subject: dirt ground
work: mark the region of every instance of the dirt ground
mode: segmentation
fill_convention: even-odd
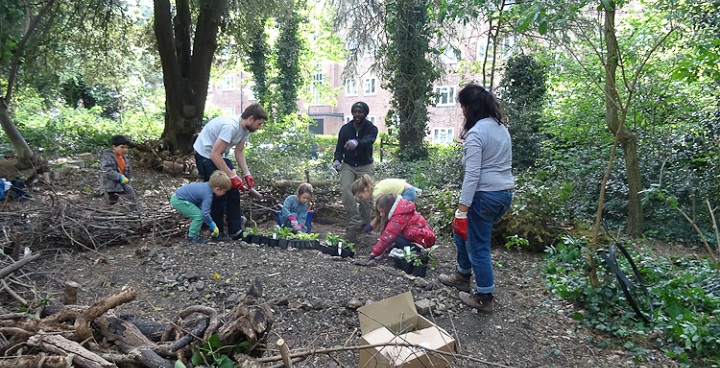
[[[356,307],[409,291],[417,301],[429,301],[431,306],[424,314],[456,338],[458,356],[453,367],[668,367],[676,365],[660,351],[651,348],[646,361],[639,361],[622,348],[623,341],[615,341],[605,348],[598,347],[598,342],[609,338],[589,330],[577,327],[571,317],[577,308],[570,302],[558,299],[546,290],[541,271],[543,264],[542,255],[507,250],[501,246],[494,246],[493,257],[496,275],[496,303],[493,313],[479,313],[460,303],[455,290],[444,286],[437,281],[439,274],[454,272],[455,249],[448,236],[439,237],[438,266],[430,270],[425,278],[409,276],[393,267],[391,260],[383,259],[376,268],[359,265],[353,260],[327,256],[316,251],[270,248],[237,241],[191,246],[180,236],[169,238],[148,237],[132,243],[105,247],[97,251],[78,251],[68,247],[52,247],[43,251],[44,256],[31,266],[35,280],[42,295],[54,300],[60,300],[63,282],[70,280],[80,283],[82,290],[80,294],[81,304],[91,304],[100,297],[119,291],[123,286],[130,285],[139,290],[139,296],[134,302],[122,305],[117,314],[132,314],[157,320],[171,320],[177,312],[191,305],[206,305],[221,311],[233,307],[246,292],[255,277],[262,278],[265,300],[286,298],[288,302],[271,305],[274,315],[271,342],[283,337],[292,351],[358,345],[361,337]],[[36,201],[47,201],[51,197],[101,207],[101,199],[93,196],[98,175],[92,168],[56,175],[52,185],[38,185],[33,193]],[[133,184],[142,196],[146,213],[168,206],[168,199],[174,189],[188,179],[169,177],[163,174],[138,170]],[[357,350],[326,355],[319,354],[297,363],[295,367],[354,367],[359,363]],[[313,232],[343,234],[344,222],[334,213],[325,214],[319,209],[314,216]],[[363,236],[358,247],[358,259],[367,256],[376,238]],[[262,229],[273,228],[274,222],[265,220],[257,224]],[[256,210],[252,219],[267,218]],[[14,209],[22,211],[22,204],[15,204]],[[275,355],[277,351],[268,351],[265,356]]]

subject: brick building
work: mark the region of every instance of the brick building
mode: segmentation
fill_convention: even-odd
[[[298,100],[299,112],[308,115],[318,123],[309,129],[317,134],[337,134],[344,123],[351,119],[350,108],[355,101],[364,101],[370,106],[369,118],[381,132],[387,132],[386,116],[390,107],[391,93],[381,88],[381,81],[368,70],[372,60],[369,56],[359,62],[360,70],[357,77],[344,79],[342,75],[344,65],[332,62],[326,62],[318,66],[318,71],[313,77],[313,84],[323,84],[327,90],[340,90],[333,105],[323,102],[317,97],[313,100]],[[457,50],[441,56],[447,71],[446,75],[434,84],[436,96],[435,105],[428,108],[428,124],[429,132],[427,138],[432,144],[448,144],[459,136],[463,122],[462,110],[456,100],[456,95],[461,86],[461,81],[482,81],[482,76],[472,72],[480,69],[467,66],[475,65],[485,59],[485,52],[489,55],[487,63],[492,61],[492,49],[486,50],[487,36],[481,32],[468,31],[455,45],[449,45],[448,50]],[[226,115],[239,115],[248,104],[255,102],[251,89],[251,84],[240,83],[251,79],[247,72],[238,74],[227,74],[209,88],[208,105],[221,108]],[[508,38],[502,41],[503,49],[498,55],[499,59],[497,65],[501,65],[514,48],[513,38]],[[494,86],[498,84],[499,74],[496,70]]]

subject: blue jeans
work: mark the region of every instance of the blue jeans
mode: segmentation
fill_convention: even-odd
[[[411,187],[411,188],[406,189],[402,192],[401,196],[406,199],[414,203],[417,196],[416,188],[415,187]]]
[[[457,249],[457,271],[464,274],[475,273],[476,293],[492,293],[494,289],[494,278],[491,257],[491,237],[494,223],[509,209],[513,196],[512,191],[508,190],[488,192],[479,191],[475,193],[472,204],[468,211],[468,238],[467,242],[453,232],[455,244]]]
[[[231,236],[241,231],[242,221],[242,213],[240,203],[240,191],[235,188],[230,188],[225,195],[218,197],[215,195],[211,207],[211,217],[218,227],[220,231]],[[196,152],[195,156],[198,173],[202,176],[204,181],[208,181],[213,172],[217,170],[216,165],[209,159],[203,157]],[[231,170],[235,168],[228,158],[222,158]],[[227,223],[228,233],[224,232],[225,219],[227,216]]]

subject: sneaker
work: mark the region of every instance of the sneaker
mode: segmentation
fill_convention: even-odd
[[[215,242],[228,242],[232,240],[232,238],[224,233],[220,232],[217,237],[212,237],[212,241]]]
[[[243,236],[243,232],[245,232],[241,229],[234,233],[229,235],[229,237],[233,240],[240,240]]]
[[[449,286],[454,287],[464,292],[469,293],[471,290],[471,274],[463,274],[459,272],[454,272],[456,273],[452,275],[448,275],[442,274],[438,277],[439,281],[445,285]]]
[[[492,307],[494,298],[492,294],[483,294],[460,292],[459,295],[460,300],[465,304],[482,312],[488,312],[492,310]]]
[[[196,236],[187,236],[186,239],[187,242],[195,244],[202,244],[206,243],[206,242],[205,238],[199,235],[194,235]]]

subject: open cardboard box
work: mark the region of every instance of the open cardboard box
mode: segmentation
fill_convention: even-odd
[[[390,345],[361,349],[359,367],[363,368],[396,367],[411,368],[430,367],[437,368],[450,366],[453,360],[452,355],[439,354],[425,349],[429,349],[455,353],[455,341],[447,332],[430,321],[418,315],[411,292],[407,292],[363,307],[358,309],[362,336],[361,345],[394,344],[408,344],[414,346],[394,346]]]

